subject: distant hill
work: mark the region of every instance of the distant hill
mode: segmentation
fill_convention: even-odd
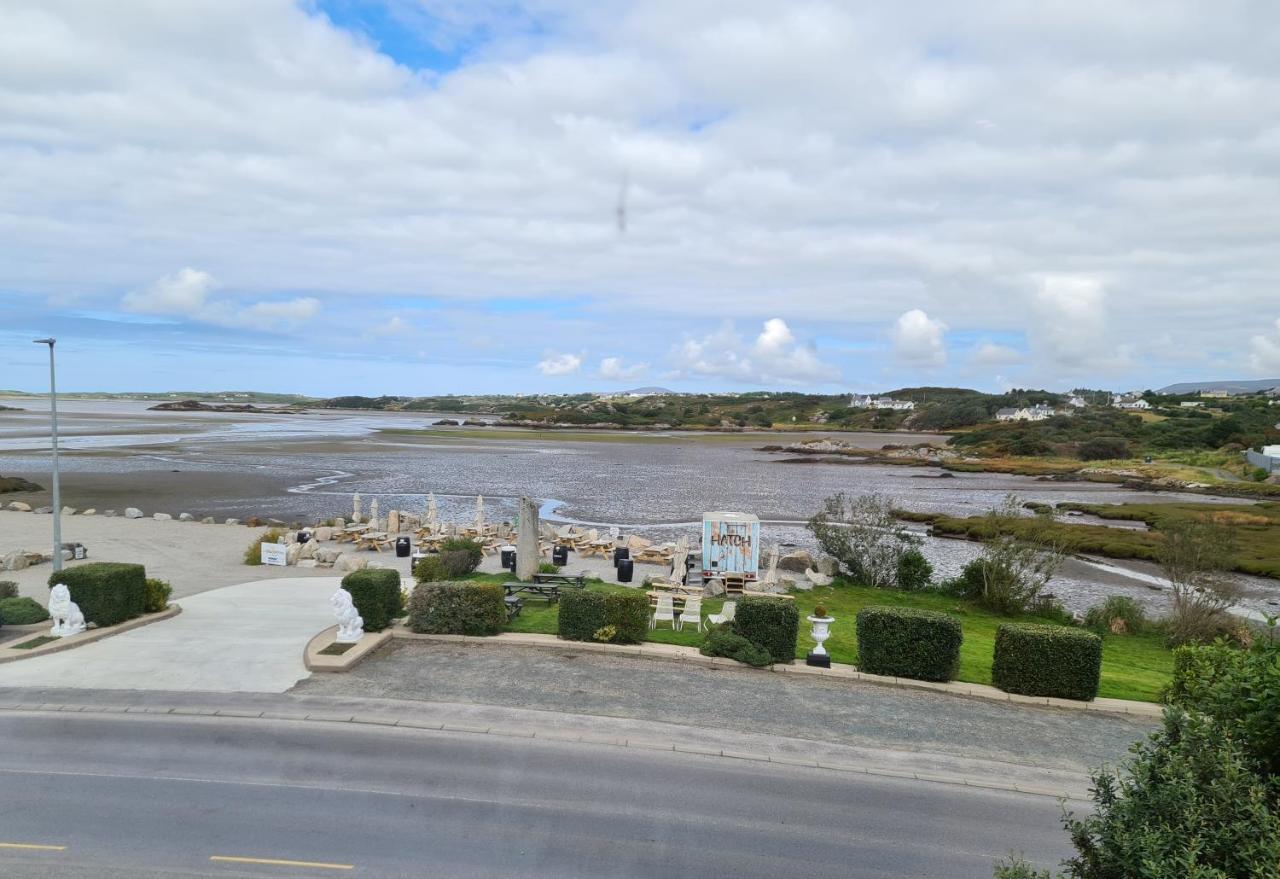
[[[626,391],[619,392],[625,394],[669,395],[674,395],[676,392],[666,388],[654,386],[634,388]]]
[[[1280,378],[1255,380],[1232,380],[1176,383],[1159,389],[1158,393],[1175,395],[1192,393],[1209,390],[1223,390],[1233,393],[1250,393],[1266,390],[1280,385]]]

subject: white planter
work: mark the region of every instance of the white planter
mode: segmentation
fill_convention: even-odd
[[[832,617],[816,617],[811,615],[806,618],[812,625],[811,635],[816,645],[812,653],[821,656],[827,655],[823,645],[829,637],[830,631],[830,624],[835,621]]]

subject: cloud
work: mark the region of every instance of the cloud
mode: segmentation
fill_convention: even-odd
[[[1042,276],[1033,299],[1034,323],[1030,330],[1037,353],[1046,357],[1053,365],[1071,370],[1114,360],[1115,354],[1108,339],[1107,303],[1105,292],[1100,280],[1092,276],[1051,274]]]
[[[970,364],[977,367],[1010,365],[1022,362],[1024,358],[1023,353],[1014,348],[989,341],[980,344],[975,348],[970,358]]]
[[[619,357],[606,357],[600,361],[598,372],[600,378],[613,381],[631,381],[638,378],[646,373],[649,367],[648,363],[637,363],[627,366]]]
[[[120,302],[127,311],[138,313],[195,317],[206,308],[207,297],[216,287],[215,280],[209,273],[187,267],[175,273],[164,276],[146,287],[128,292]]]
[[[1259,334],[1253,335],[1250,340],[1250,351],[1249,366],[1255,374],[1268,377],[1280,376],[1280,319],[1276,319],[1274,326],[1275,331],[1269,335]]]
[[[901,314],[895,323],[890,333],[896,358],[906,363],[920,366],[937,367],[945,365],[947,358],[944,335],[948,327],[942,321],[930,318],[926,312],[917,308]]]
[[[753,342],[748,342],[740,336],[731,322],[725,322],[718,331],[701,338],[688,337],[672,353],[676,376],[689,376],[727,378],[742,383],[799,383],[812,382],[827,383],[839,380],[839,369],[820,361],[812,347],[798,342],[784,320],[772,318],[764,322],[760,333]]]
[[[536,368],[543,376],[554,377],[567,376],[578,372],[582,364],[582,356],[570,353],[550,353],[544,359],[537,363]]]
[[[279,324],[291,325],[307,321],[315,316],[320,311],[320,302],[311,296],[282,301],[260,302],[247,307],[240,312],[241,321],[257,325],[263,329],[277,328]]]
[[[413,335],[416,331],[413,325],[396,314],[386,322],[370,330],[370,334],[377,336],[395,337]]]

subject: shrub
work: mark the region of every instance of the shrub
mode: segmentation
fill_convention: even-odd
[[[799,620],[799,615],[793,602],[778,598],[760,597],[746,597],[739,602],[733,624],[733,631],[765,650],[774,662],[791,662],[795,659]]]
[[[960,621],[940,612],[919,609],[871,606],[858,611],[856,623],[860,670],[873,674],[933,681],[950,681],[958,668],[960,647],[963,639]]]
[[[604,601],[605,625],[614,627],[616,631],[614,641],[618,643],[639,643],[645,640],[647,633],[650,613],[648,596],[642,591],[633,591],[606,593]]]
[[[386,628],[394,618],[400,615],[400,577],[398,572],[392,569],[365,569],[348,573],[341,582],[341,587],[351,594],[353,604],[363,620],[363,627],[366,631],[377,632]]]
[[[722,624],[708,629],[699,651],[704,655],[727,657],[754,667],[763,667],[772,663],[772,658],[766,650],[733,631],[729,624]]]
[[[143,614],[146,603],[146,578],[144,566],[139,564],[96,562],[74,567],[52,574],[48,581],[50,587],[60,582],[68,587],[72,601],[78,605],[86,620],[100,626],[113,625]]]
[[[825,499],[822,510],[810,519],[807,526],[824,552],[835,559],[842,573],[856,582],[878,587],[891,587],[896,584],[901,556],[919,542],[897,519],[888,500],[878,495],[865,495],[850,500],[842,493]]]
[[[49,615],[45,608],[33,599],[26,597],[7,597],[0,600],[0,623],[8,625],[28,625],[45,621],[49,619]]]
[[[272,528],[264,532],[252,541],[246,549],[243,559],[243,564],[255,566],[261,565],[261,544],[265,543],[276,544],[285,534],[285,530],[278,528]]]
[[[145,592],[144,609],[148,614],[162,611],[168,607],[168,600],[172,592],[172,586],[166,581],[155,578],[146,578],[145,583]]]
[[[1084,630],[1052,625],[1005,623],[997,628],[992,671],[993,684],[1004,691],[1026,695],[1091,700],[1097,695],[1100,677],[1102,642],[1100,637]]]
[[[560,567],[552,562],[545,561],[540,562],[537,569],[538,573],[549,574],[554,574],[560,572]]]
[[[1102,436],[1087,440],[1079,445],[1077,452],[1078,457],[1082,460],[1111,460],[1128,458],[1131,454],[1128,442],[1123,438]]]
[[[613,643],[617,641],[618,633],[616,626],[606,625],[597,630],[593,636],[593,640],[602,643]]]
[[[13,598],[19,597],[18,584],[13,581],[0,581],[0,599]]]
[[[451,572],[456,571],[452,576],[462,576],[474,572],[483,560],[483,549],[482,544],[474,540],[465,538],[451,538],[442,541],[439,547],[439,551],[442,557],[450,553],[459,552],[465,553],[466,561],[457,559],[449,563],[447,570]]]
[[[1051,875],[1049,870],[1038,870],[1030,863],[1019,856],[1012,856],[1006,861],[997,865],[993,875],[993,879],[1052,879]]]
[[[409,625],[412,630],[419,633],[456,634],[478,636],[495,634],[502,630],[507,620],[503,589],[499,585],[473,582],[420,583],[414,590],[410,600]]]
[[[583,590],[565,591],[560,598],[558,612],[558,636],[566,640],[586,641],[593,640],[595,632],[606,625],[605,618],[604,595],[598,592]]]
[[[897,584],[900,589],[911,591],[918,591],[926,589],[930,585],[933,574],[933,567],[920,550],[913,547],[904,551],[897,561]]]
[[[1141,631],[1147,624],[1144,610],[1138,602],[1129,596],[1116,595],[1108,597],[1103,603],[1090,608],[1085,612],[1084,626],[1100,634],[1135,634]]]
[[[439,554],[431,554],[420,559],[414,564],[413,573],[416,583],[427,583],[444,581],[450,579],[444,572],[444,567]]]

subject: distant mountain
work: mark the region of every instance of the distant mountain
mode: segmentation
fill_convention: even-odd
[[[1250,393],[1266,390],[1280,385],[1280,378],[1256,380],[1233,380],[1177,383],[1159,389],[1158,393],[1165,394],[1185,394],[1209,390],[1223,390],[1233,393]]]
[[[620,392],[624,394],[668,395],[675,395],[675,391],[661,387],[654,386],[636,388]]]

